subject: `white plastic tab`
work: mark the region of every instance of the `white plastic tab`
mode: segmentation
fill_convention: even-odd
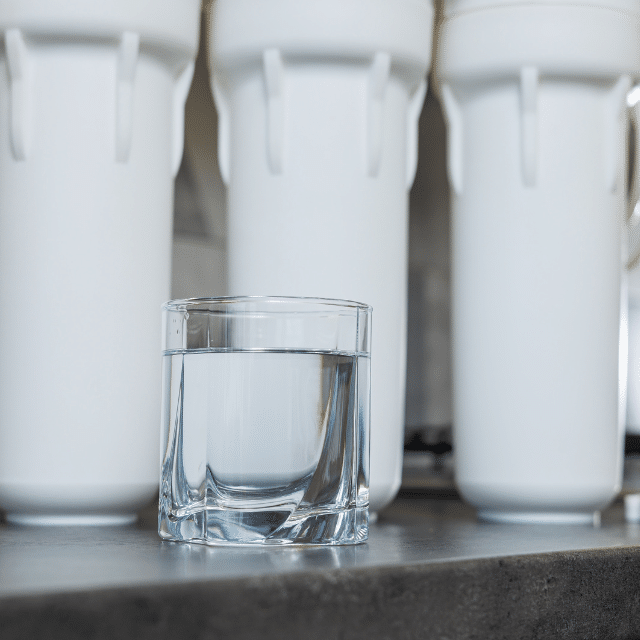
[[[228,103],[224,92],[217,81],[216,76],[213,76],[212,85],[212,90],[218,117],[218,164],[221,176],[225,185],[229,187],[230,173],[230,144],[231,140],[230,135],[230,116]]]
[[[627,103],[635,137],[635,156],[632,165],[634,169],[633,174],[630,178],[629,193],[629,204],[627,213],[628,219],[628,223],[632,226],[637,226],[640,222],[640,118],[640,100],[636,100],[633,95],[637,90],[640,94],[640,85],[636,85],[630,92],[627,97]]]
[[[521,160],[524,185],[528,187],[534,187],[536,182],[537,149],[538,145],[537,139],[538,135],[538,100],[539,78],[538,68],[531,66],[521,68],[520,77],[521,121]]]
[[[32,80],[33,75],[32,64],[22,31],[16,28],[5,31],[5,42],[10,91],[10,137],[13,156],[17,160],[26,160],[31,136]]]
[[[383,141],[384,98],[391,67],[391,59],[389,54],[385,52],[377,52],[374,56],[369,74],[368,89],[368,124],[367,147],[367,172],[369,176],[374,177],[378,175],[381,160]]]
[[[427,80],[423,79],[410,99],[408,108],[407,119],[407,136],[406,147],[407,151],[406,168],[406,185],[409,190],[414,181],[417,168],[418,154],[418,139],[419,119],[423,106],[427,90]]]
[[[172,175],[175,177],[178,171],[181,161],[184,149],[184,138],[185,106],[194,73],[195,64],[192,60],[182,71],[179,75],[174,86],[173,94],[172,115],[172,150],[171,163]]]
[[[451,87],[447,84],[442,84],[442,95],[445,114],[448,124],[448,141],[447,168],[450,182],[453,187],[456,194],[461,195],[463,187],[463,120],[460,106],[453,93]]]
[[[123,32],[118,52],[116,88],[116,161],[124,163],[128,161],[131,149],[133,128],[133,108],[135,72],[139,53],[140,35],[134,32]]]
[[[265,50],[263,54],[263,61],[265,82],[267,98],[267,155],[270,169],[273,174],[281,174],[283,169],[285,108],[284,103],[284,67],[280,51],[274,48]]]
[[[629,76],[623,75],[617,81],[608,94],[606,100],[604,132],[605,132],[605,177],[607,189],[612,192],[616,190],[621,174],[622,164],[626,151],[627,95],[631,87],[631,81]]]

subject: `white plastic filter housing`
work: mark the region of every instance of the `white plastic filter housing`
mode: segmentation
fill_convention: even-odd
[[[0,5],[2,44],[0,71],[0,326],[0,407],[0,506],[12,521],[24,523],[116,523],[135,519],[135,511],[149,502],[158,488],[160,397],[160,306],[169,296],[171,256],[173,179],[182,155],[184,108],[198,42],[200,10],[199,0],[160,0],[152,5],[141,0],[120,0],[102,3],[61,0],[1,0]]]
[[[614,498],[621,486],[623,423],[620,416],[618,391],[621,281],[621,239],[625,212],[626,94],[640,71],[640,21],[637,3],[601,6],[583,4],[476,2],[449,2],[441,29],[436,71],[449,129],[448,170],[452,186],[453,290],[454,443],[456,480],[463,497],[478,508],[479,517],[496,521],[587,522]]]
[[[230,294],[313,296],[358,300],[374,306],[372,361],[370,507],[375,513],[391,501],[400,487],[404,430],[408,193],[416,168],[418,119],[424,97],[431,50],[433,6],[426,0],[216,0],[212,13],[210,46],[214,95],[219,115],[219,164],[228,188],[228,285]]]

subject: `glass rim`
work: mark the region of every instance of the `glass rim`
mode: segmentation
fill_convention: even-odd
[[[200,305],[217,304],[252,303],[250,302],[271,304],[302,303],[315,304],[320,306],[350,309],[371,313],[374,309],[371,305],[346,299],[298,296],[214,296],[212,297],[200,297],[176,299],[170,300],[162,304],[161,309],[165,311],[178,311],[189,310]],[[199,309],[205,311],[207,309]]]

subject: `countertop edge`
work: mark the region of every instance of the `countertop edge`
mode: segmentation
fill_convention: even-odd
[[[176,583],[169,585],[142,585],[0,598],[0,636],[4,640],[45,637],[49,639],[154,639],[184,637],[226,639],[300,639],[453,638],[460,640],[475,638],[624,638],[630,640],[640,638],[640,548],[633,546],[387,566],[357,567]]]

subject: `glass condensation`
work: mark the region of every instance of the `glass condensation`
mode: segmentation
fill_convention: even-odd
[[[159,522],[159,535],[165,539],[218,544],[346,544],[362,542],[368,537],[369,371],[369,352],[281,347],[291,341],[277,340],[278,348],[222,346],[164,350],[163,359],[163,446]]]

